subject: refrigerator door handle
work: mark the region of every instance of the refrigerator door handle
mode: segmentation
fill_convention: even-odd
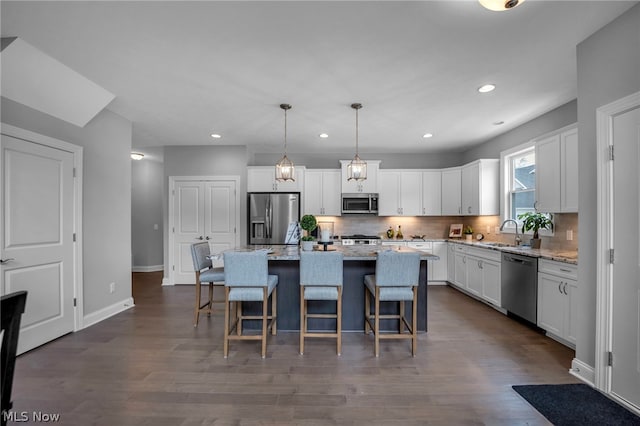
[[[266,238],[271,238],[271,236],[272,216],[271,199],[269,196],[266,201],[265,214],[266,234]]]

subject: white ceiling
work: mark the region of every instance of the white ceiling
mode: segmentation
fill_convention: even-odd
[[[134,148],[168,145],[248,145],[253,153],[281,152],[284,122],[280,102],[294,106],[288,113],[288,152],[320,152],[353,153],[355,141],[355,112],[348,105],[360,101],[364,106],[360,113],[360,153],[419,153],[461,151],[483,142],[576,98],[576,45],[638,2],[610,1],[554,1],[530,0],[507,12],[491,12],[472,1],[286,1],[113,2],[1,1],[2,37],[19,37],[117,95],[108,108],[133,122]],[[482,95],[475,90],[484,83],[496,83],[496,91]],[[426,131],[435,134],[430,140],[421,138]],[[221,133],[222,139],[212,140],[211,132]],[[322,131],[331,135],[327,140],[317,137]]]

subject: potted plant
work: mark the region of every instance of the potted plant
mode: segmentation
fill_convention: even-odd
[[[536,249],[540,248],[541,241],[539,237],[539,229],[553,229],[552,214],[548,213],[526,212],[525,213],[518,215],[518,219],[522,221],[522,227],[523,233],[529,231],[533,231],[533,235],[530,241],[531,247]]]
[[[473,234],[473,230],[471,226],[469,225],[467,225],[463,230],[463,234],[465,235],[465,239],[468,241],[472,241]]]
[[[305,235],[301,239],[301,246],[303,250],[308,251],[313,250],[314,242],[315,239],[310,233],[317,228],[317,221],[314,215],[304,215],[300,221],[300,227],[305,231]]]

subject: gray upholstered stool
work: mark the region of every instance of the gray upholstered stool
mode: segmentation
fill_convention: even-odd
[[[373,330],[375,341],[374,355],[379,357],[379,339],[412,339],[412,355],[416,356],[417,342],[417,292],[419,281],[420,253],[402,253],[388,250],[379,252],[376,262],[376,274],[364,276],[365,292],[365,334]],[[399,320],[398,333],[382,333],[380,329],[380,321],[388,319]],[[380,302],[399,302],[399,314],[380,315]],[[410,325],[405,317],[405,301],[412,301],[412,320]],[[371,315],[371,297],[374,297],[374,313]],[[404,331],[405,324],[409,333]]]
[[[222,303],[223,301],[214,301],[214,285],[223,285],[225,279],[224,268],[220,267],[213,267],[210,257],[210,247],[208,242],[192,244],[191,251],[196,278],[196,295],[194,321],[194,327],[197,327],[199,319],[199,314],[203,312],[210,316],[212,312],[212,306],[214,302]],[[208,300],[203,304],[201,300],[201,283],[209,284]]]
[[[335,338],[337,342],[337,355],[341,354],[342,306],[343,264],[343,254],[338,252],[304,252],[300,252],[300,354],[304,354],[304,337],[314,337]],[[336,318],[336,332],[308,332],[308,322],[309,318]],[[308,300],[325,300],[336,301],[336,313],[308,313]]]
[[[265,358],[268,329],[271,329],[271,334],[276,335],[277,304],[277,292],[278,276],[268,274],[268,266],[267,253],[263,251],[251,251],[247,252],[224,252],[225,278],[225,320],[224,343],[224,358],[228,356],[229,340],[261,340],[262,346],[261,352],[262,358]],[[243,335],[242,321],[247,319],[262,320],[262,331],[260,335]],[[242,303],[251,301],[263,302],[261,315],[243,315],[242,308]],[[231,303],[235,304],[235,318],[232,324],[230,319]],[[268,298],[271,297],[271,315],[269,315]],[[238,334],[233,335],[234,328]]]

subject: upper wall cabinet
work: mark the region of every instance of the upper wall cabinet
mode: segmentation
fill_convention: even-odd
[[[499,173],[500,161],[497,159],[481,159],[465,165],[461,169],[461,202],[463,215],[495,215],[499,214]]]
[[[442,197],[441,199],[442,191],[442,172],[439,170],[427,170],[422,172],[422,215],[429,216],[440,216],[442,213]]]
[[[461,215],[461,167],[455,167],[453,168],[443,169],[441,176],[441,201],[442,215],[446,216],[455,215]]]
[[[296,180],[293,182],[279,182],[275,180],[275,166],[249,166],[247,169],[247,192],[301,192],[304,187],[304,183],[305,167],[296,166]]]
[[[575,125],[544,137],[536,141],[535,149],[536,159],[536,198],[535,207],[537,211],[550,213],[571,212],[578,212],[578,134]]]
[[[378,185],[379,201],[378,207],[380,216],[395,216],[399,215],[412,216],[417,216],[422,215],[422,195],[423,171],[395,170],[379,170],[378,175],[379,181]]]
[[[341,193],[378,193],[378,172],[380,164],[380,160],[365,160],[367,164],[367,179],[362,181],[348,181],[348,174],[347,172],[348,166],[351,160],[340,160],[342,177],[341,182]]]
[[[341,216],[341,172],[339,169],[331,170],[326,170],[310,169],[305,171],[304,190],[304,214],[337,216]]]

